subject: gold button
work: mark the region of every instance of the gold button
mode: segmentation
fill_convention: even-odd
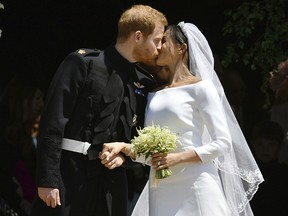
[[[87,52],[85,50],[81,49],[77,52],[80,54],[85,54]]]

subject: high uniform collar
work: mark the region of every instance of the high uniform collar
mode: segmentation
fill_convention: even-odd
[[[111,44],[109,47],[104,50],[105,62],[106,65],[111,66],[117,70],[117,71],[121,71],[134,80],[139,81],[143,84],[149,88],[153,88],[155,85],[155,81],[152,75],[143,67],[142,67],[140,63],[136,62],[137,63],[132,63],[130,62],[126,59],[116,50],[115,45],[116,44]]]
[[[135,69],[135,63],[132,63],[130,62],[126,59],[116,50],[115,45],[116,44],[112,44],[104,50],[105,62],[106,65],[111,66],[117,70],[118,71],[122,71],[131,75],[133,75],[129,73],[132,73],[134,74]]]

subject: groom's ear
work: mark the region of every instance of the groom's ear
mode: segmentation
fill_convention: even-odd
[[[135,32],[134,33],[134,40],[137,42],[139,42],[143,36],[142,32],[139,30]]]

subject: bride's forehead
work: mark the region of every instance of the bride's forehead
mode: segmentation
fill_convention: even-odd
[[[164,33],[164,35],[169,35],[171,31],[170,29],[166,29]]]
[[[169,33],[172,33],[168,30],[166,31],[165,32],[163,36],[163,39],[164,37],[166,41],[167,40],[171,39],[171,34]]]

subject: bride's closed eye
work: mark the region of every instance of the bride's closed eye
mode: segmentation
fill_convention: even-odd
[[[162,40],[161,41],[162,45],[163,44],[168,40],[166,40],[166,36],[163,36]]]

